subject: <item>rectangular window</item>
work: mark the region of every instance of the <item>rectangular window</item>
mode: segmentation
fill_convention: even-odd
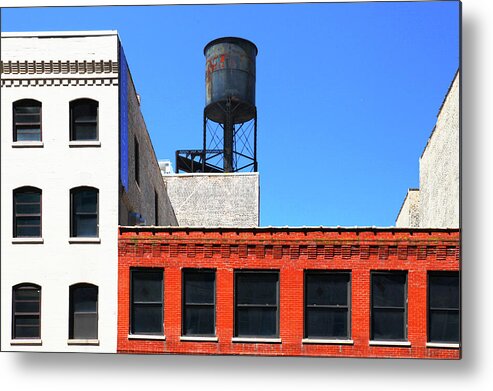
[[[12,339],[40,339],[40,333],[41,287],[36,285],[25,284],[13,287],[13,316]]]
[[[98,140],[98,102],[91,99],[78,99],[70,103],[70,141],[77,141]]]
[[[215,336],[215,272],[211,270],[183,270],[183,315],[182,319],[183,323],[182,333],[186,336]]]
[[[134,159],[135,165],[134,169],[135,173],[135,180],[139,185],[140,181],[140,164],[139,147],[139,143],[136,137],[134,137]]]
[[[70,318],[69,323],[69,339],[98,339],[98,287],[90,284],[78,284],[70,287],[70,297],[69,314]]]
[[[14,119],[13,127],[14,132],[13,136],[14,142],[21,141],[41,141],[41,103],[31,99],[25,99],[20,101],[14,102],[13,109],[13,115]]]
[[[459,272],[430,272],[428,279],[428,341],[440,343],[460,343],[460,281]]]
[[[235,274],[235,337],[279,337],[279,271],[237,271]]]
[[[164,335],[163,318],[163,270],[147,269],[135,269],[131,271],[131,321],[130,330],[131,334],[156,335]]]
[[[371,339],[375,341],[383,340],[384,341],[403,341],[407,340],[407,273],[398,271],[396,272],[372,272],[371,277]]]
[[[98,203],[99,193],[98,189],[87,187],[80,187],[71,190],[71,237],[98,237],[99,232],[98,219]]]
[[[338,339],[350,339],[350,272],[344,272],[310,271],[305,273],[305,338]]]
[[[28,187],[25,187],[14,190],[13,237],[41,237],[41,190],[36,188]]]

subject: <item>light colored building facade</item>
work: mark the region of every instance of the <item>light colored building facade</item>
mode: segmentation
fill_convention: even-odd
[[[459,227],[460,221],[460,94],[460,72],[457,72],[439,111],[437,121],[420,159],[419,169],[420,185],[419,189],[409,189],[400,211],[396,220],[396,227],[454,228]]]
[[[140,111],[137,97],[116,30],[91,32],[3,33],[1,49],[1,186],[2,190],[1,243],[1,351],[116,352],[117,302],[118,224],[130,222],[158,225],[172,225],[176,223]]]
[[[260,199],[259,172],[249,172],[247,173],[195,173],[173,174],[163,174],[163,179],[166,185],[168,195],[177,219],[180,226],[201,227],[258,227],[260,220],[259,203]]]

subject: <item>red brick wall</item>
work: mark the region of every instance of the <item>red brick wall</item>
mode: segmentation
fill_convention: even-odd
[[[421,358],[460,359],[460,350],[447,348],[427,348],[427,271],[459,271],[459,230],[349,229],[193,229],[176,228],[121,227],[119,239],[118,353],[131,353],[225,354],[307,356]],[[302,343],[304,315],[303,284],[304,270],[351,270],[351,329],[352,345],[319,345]],[[274,269],[280,272],[280,343],[242,343],[232,342],[234,330],[234,301],[233,289],[234,269]],[[369,346],[370,332],[370,272],[374,270],[406,270],[408,274],[408,339],[411,347]],[[181,281],[183,268],[216,268],[216,333],[219,342],[197,342],[181,341]],[[130,271],[131,267],[156,267],[164,269],[164,323],[165,341],[129,340],[129,301]]]

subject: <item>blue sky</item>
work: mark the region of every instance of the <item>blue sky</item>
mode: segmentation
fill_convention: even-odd
[[[454,1],[428,2],[225,5],[2,9],[2,31],[97,30],[118,30],[137,90],[142,98],[142,109],[158,159],[174,159],[175,149],[199,149],[202,145],[202,119],[205,97],[203,48],[209,41],[222,36],[239,36],[253,41],[258,46],[256,98],[258,114],[258,155],[261,189],[261,225],[393,226],[408,187],[419,187],[419,159],[435,123],[438,111],[459,64],[459,3]]]

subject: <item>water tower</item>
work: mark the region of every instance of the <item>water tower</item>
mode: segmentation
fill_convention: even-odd
[[[254,43],[244,39],[233,37],[224,37],[212,41],[205,46],[204,53],[206,60],[205,82],[206,86],[206,98],[203,125],[203,150],[182,150],[176,151],[176,172],[224,172],[257,171],[257,155],[256,151],[257,135],[257,113],[255,103],[256,58],[258,50]]]

